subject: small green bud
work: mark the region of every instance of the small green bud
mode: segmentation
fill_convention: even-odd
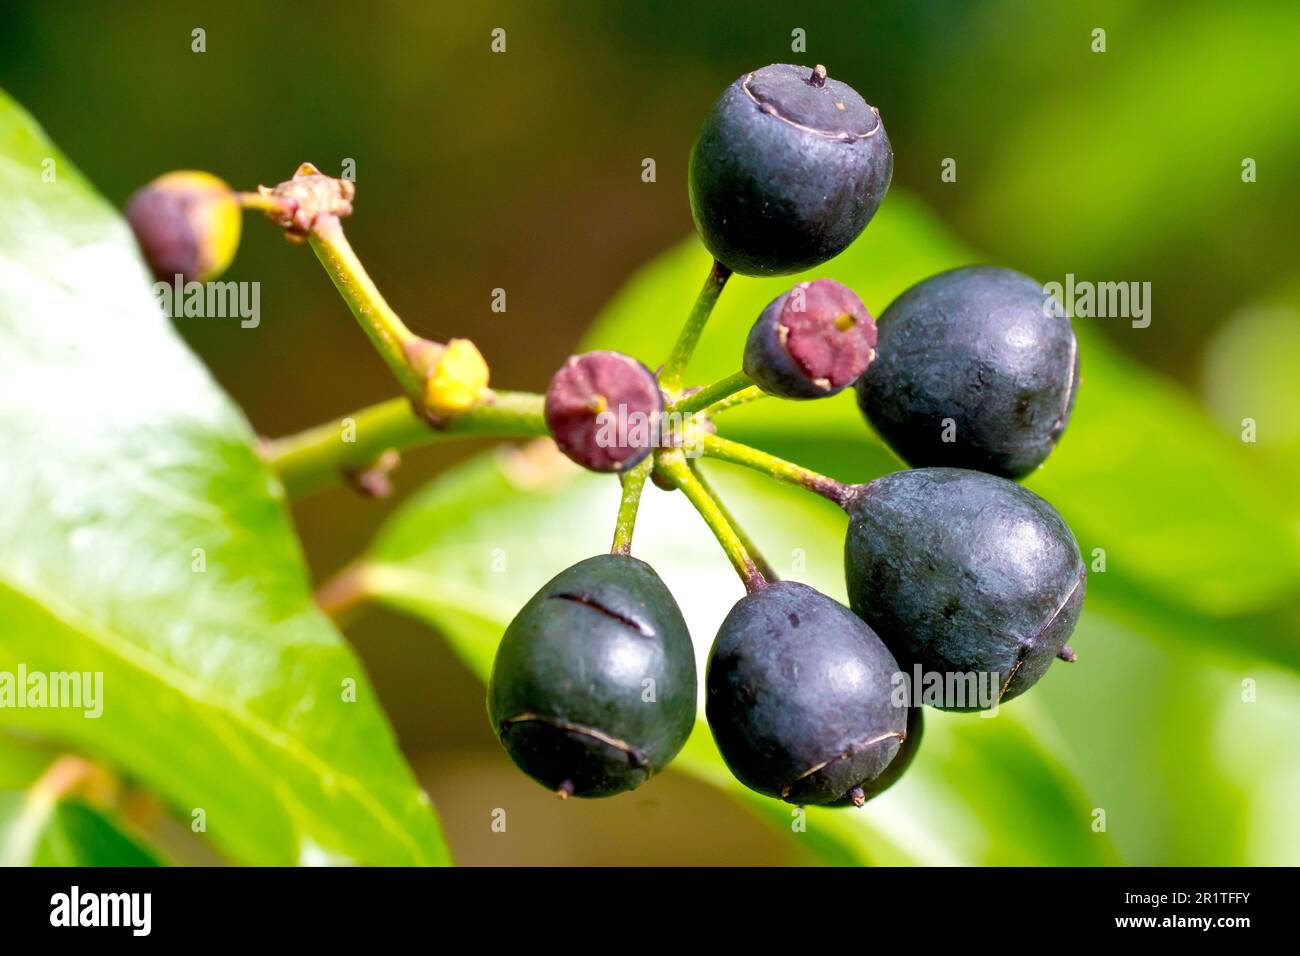
[[[177,171],[160,176],[134,194],[128,204],[126,213],[145,259],[158,281],[170,281],[179,273],[187,281],[204,281],[217,277],[228,268],[238,247],[241,225],[241,206],[236,194],[224,181],[208,173],[197,171]]]

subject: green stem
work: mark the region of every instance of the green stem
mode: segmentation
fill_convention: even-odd
[[[683,327],[660,376],[661,385],[671,393],[677,391],[681,386],[686,368],[717,301],[731,273],[729,268],[715,260],[709,274]]]
[[[281,208],[281,202],[278,198],[256,192],[236,192],[235,196],[242,209],[266,213]]]
[[[366,271],[345,236],[340,221],[334,216],[319,218],[309,236],[310,245],[355,317],[408,395],[414,400],[422,401],[423,384],[420,374],[412,367],[407,354],[407,346],[421,341],[404,323],[383,297]]]
[[[714,435],[704,434],[701,439],[704,455],[748,467],[782,481],[797,485],[822,496],[842,507],[847,507],[855,497],[855,486],[845,484],[812,470],[743,444]]]
[[[656,455],[656,466],[664,477],[685,495],[710,528],[749,592],[753,593],[766,585],[766,581],[737,533],[718,503],[688,466],[685,458],[679,450]]]
[[[767,397],[767,393],[763,392],[756,384],[733,394],[719,401],[707,409],[710,415],[715,415],[733,408]]]
[[[437,430],[424,419],[416,415],[408,399],[396,398],[360,410],[334,422],[325,423],[297,434],[266,442],[262,453],[279,475],[291,497],[298,497],[334,484],[350,472],[365,469],[389,449],[402,450],[449,437],[495,436],[506,437],[542,436],[548,434],[543,415],[544,397],[533,393],[498,392],[482,404],[450,418]]]
[[[642,462],[620,476],[622,495],[618,511],[611,553],[626,555],[630,554],[633,535],[638,512],[644,486],[653,468],[654,463],[653,456],[647,456]]]
[[[757,548],[752,539],[708,482],[699,466],[698,460],[688,460],[688,464],[703,489],[714,501],[725,519],[735,532],[759,572],[767,582],[778,581],[779,577]]]
[[[351,564],[339,571],[315,592],[314,599],[317,607],[337,623],[344,624],[344,619],[368,599],[366,580],[367,565],[362,560]]]
[[[741,391],[754,386],[752,381],[744,371],[738,371],[671,404],[668,408],[667,412],[687,415],[702,411]]]

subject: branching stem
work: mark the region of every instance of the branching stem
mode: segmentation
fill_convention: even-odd
[[[280,200],[272,196],[255,191],[253,192],[237,192],[235,196],[241,207],[246,210],[264,212],[268,212],[281,208]]]
[[[684,415],[693,414],[710,408],[719,402],[741,391],[753,386],[752,380],[742,371],[738,371],[675,402],[666,410],[670,413],[678,413]]]
[[[841,507],[847,508],[856,496],[857,486],[846,484],[791,462],[741,443],[706,434],[701,437],[703,451],[705,455],[748,467],[785,482],[800,486],[832,501]]]
[[[647,456],[642,462],[620,476],[622,495],[618,509],[611,553],[629,555],[636,521],[644,486],[654,467],[654,456]]]
[[[688,465],[684,456],[679,450],[656,454],[656,466],[661,474],[687,497],[713,533],[749,592],[754,592],[765,586],[767,582],[725,513]]]
[[[446,438],[482,436],[530,437],[547,435],[543,413],[544,397],[533,393],[497,392],[483,403],[446,420],[437,430],[414,412],[408,399],[397,398],[364,408],[338,420],[319,425],[298,434],[272,440],[263,444],[263,456],[277,471],[291,497],[302,496],[341,481],[347,474],[367,468],[389,449],[400,451]]]
[[[688,465],[705,492],[713,499],[722,515],[735,532],[761,575],[769,584],[780,579],[760,552],[750,536],[733,515],[705,477],[697,459],[688,459]]]
[[[729,268],[715,260],[709,274],[683,327],[660,376],[661,385],[670,393],[680,389],[686,369],[716,303],[731,273]]]
[[[419,341],[383,297],[366,271],[346,238],[340,221],[334,215],[318,218],[309,236],[309,243],[351,311],[402,386],[407,395],[417,402],[423,398],[423,380],[409,360],[406,347]]]
[[[736,407],[767,397],[767,394],[756,385],[751,385],[713,404],[706,410],[712,416]]]

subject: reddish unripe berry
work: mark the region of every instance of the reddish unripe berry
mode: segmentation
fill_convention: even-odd
[[[620,472],[635,466],[652,451],[664,402],[656,378],[644,365],[629,356],[613,351],[597,351],[570,357],[552,379],[546,395],[545,421],[558,446],[570,459],[590,470],[601,472]]]
[[[794,399],[820,398],[835,394],[859,379],[875,356],[876,324],[860,299],[849,287],[828,278],[799,284],[770,303],[759,316],[748,337],[744,358],[744,371],[768,394]]]

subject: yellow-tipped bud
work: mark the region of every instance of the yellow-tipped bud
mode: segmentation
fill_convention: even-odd
[[[177,273],[187,281],[204,281],[217,277],[229,267],[238,248],[241,226],[241,207],[235,192],[222,180],[206,172],[177,170],[159,177],[136,192],[129,201],[126,213],[146,261],[159,281],[172,281]]]
[[[476,346],[469,339],[451,339],[427,375],[425,381],[425,403],[427,410],[435,416],[444,417],[462,412],[474,406],[482,399],[489,381],[489,367]]]

